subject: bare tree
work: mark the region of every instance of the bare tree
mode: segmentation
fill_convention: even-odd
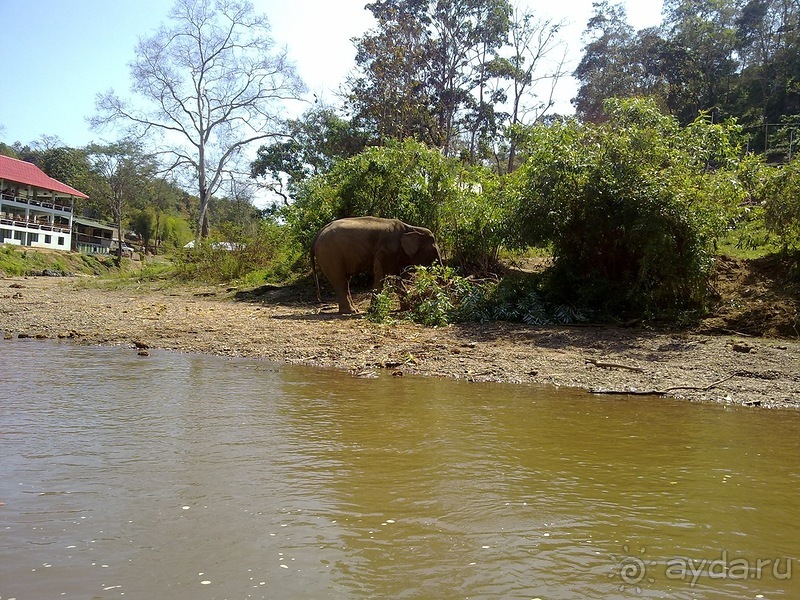
[[[98,96],[96,102],[98,115],[91,119],[93,127],[122,121],[142,137],[160,133],[158,150],[170,169],[187,173],[197,186],[200,202],[197,235],[200,239],[207,235],[207,212],[210,199],[235,164],[243,149],[251,143],[278,135],[280,107],[284,100],[297,99],[304,90],[292,64],[288,61],[286,49],[276,51],[266,16],[255,14],[252,4],[245,0],[178,0],[170,13],[171,26],[163,25],[152,37],[140,40],[136,49],[136,59],[131,63],[132,91],[146,101],[148,108],[141,108],[119,98],[112,90]]]

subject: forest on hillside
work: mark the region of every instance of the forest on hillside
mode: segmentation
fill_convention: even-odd
[[[77,208],[88,216],[113,221],[136,233],[152,252],[181,247],[190,238],[236,241],[259,252],[234,275],[278,259],[280,277],[304,266],[305,249],[317,229],[333,218],[367,214],[401,218],[434,230],[451,265],[465,272],[490,272],[502,253],[541,247],[555,259],[547,289],[560,301],[614,311],[703,305],[720,243],[792,256],[800,242],[800,164],[796,149],[800,108],[800,3],[795,0],[665,0],[661,25],[637,31],[629,25],[623,5],[597,1],[584,32],[581,60],[572,74],[565,70],[561,24],[501,0],[380,0],[366,5],[377,25],[354,42],[357,58],[336,104],[316,103],[298,118],[283,119],[282,101],[305,94],[289,59],[269,42],[264,20],[248,2],[226,2],[213,8],[210,0],[178,0],[165,27],[138,46],[131,73],[140,101],[152,109],[139,112],[114,94],[99,95],[94,123],[117,125],[124,135],[115,143],[68,149],[52,138],[27,143],[0,144],[0,152],[36,163],[48,174],[87,193],[91,199]],[[572,115],[554,114],[554,89],[570,73],[580,82]],[[184,139],[168,148],[151,134],[177,125]],[[264,211],[253,206],[254,195],[267,193],[275,202]],[[199,24],[191,7],[203,6],[212,17]],[[185,32],[190,45],[174,48],[175,32]],[[215,62],[200,60],[212,48]]]

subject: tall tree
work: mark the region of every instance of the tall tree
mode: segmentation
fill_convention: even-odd
[[[756,125],[762,122],[778,123],[784,115],[795,115],[800,113],[800,87],[796,84],[800,79],[800,3],[796,0],[749,0],[742,6],[736,19],[736,50],[742,66],[740,80],[737,111],[746,122]]]
[[[669,51],[665,53],[662,69],[670,84],[668,101],[670,110],[685,124],[692,122],[700,111],[726,111],[729,105],[738,67],[735,51],[735,20],[736,12],[734,0],[664,0],[664,28]]]
[[[349,102],[357,121],[362,120],[367,130],[374,131],[377,143],[383,143],[387,138],[402,139],[408,136],[440,148],[449,156],[463,149],[473,158],[483,136],[492,134],[496,128],[495,108],[503,96],[501,88],[490,83],[501,75],[497,68],[499,52],[506,42],[511,9],[507,0],[379,0],[366,6],[376,18],[376,28],[357,40],[357,75],[349,80]]]
[[[428,0],[380,0],[365,6],[377,20],[376,27],[355,41],[357,74],[349,78],[347,103],[354,116],[354,120],[363,124],[364,128],[372,133],[378,145],[389,139],[412,137],[429,144],[439,145],[439,137],[430,110],[431,101],[427,78],[430,64],[430,53]]]
[[[133,205],[144,191],[146,183],[152,175],[153,167],[152,161],[142,153],[138,144],[130,140],[124,140],[115,143],[102,145],[96,144],[89,145],[86,150],[97,184],[92,191],[95,198],[104,203],[111,215],[118,235],[117,258],[122,259],[122,246],[124,241],[123,222],[127,209]]]
[[[327,172],[338,161],[355,155],[364,149],[368,141],[365,133],[356,128],[353,122],[342,117],[333,109],[325,106],[318,106],[307,111],[298,119],[291,119],[286,122],[286,139],[261,146],[258,150],[256,160],[251,163],[251,176],[265,188],[281,197],[285,206],[297,190],[297,185],[307,178]]]
[[[250,144],[277,135],[281,114],[279,102],[298,98],[304,89],[284,49],[276,51],[266,16],[255,14],[252,4],[245,0],[178,0],[170,12],[171,24],[162,26],[152,37],[139,41],[131,68],[134,92],[146,102],[149,108],[140,108],[120,99],[112,90],[97,97],[98,114],[91,122],[96,126],[119,121],[131,126],[138,135],[161,133],[160,152],[169,159],[169,168],[181,170],[196,184],[200,203],[196,235],[200,238],[207,236],[207,211],[212,196],[235,165],[243,149]]]
[[[587,121],[597,122],[606,118],[603,108],[604,100],[611,97],[623,97],[632,95],[635,89],[634,61],[632,59],[632,50],[634,43],[634,31],[628,22],[626,10],[622,4],[612,4],[605,0],[593,3],[594,12],[588,22],[584,35],[585,41],[584,54],[573,75],[581,84],[577,95],[572,101],[578,115]]]
[[[509,125],[513,127],[522,124],[528,124],[541,118],[554,104],[555,86],[563,75],[566,55],[566,48],[558,38],[558,34],[563,25],[563,21],[555,22],[549,19],[538,19],[530,10],[520,10],[517,6],[513,13],[509,31],[509,41],[512,53],[510,58],[505,60],[505,71],[511,81],[510,112]],[[515,167],[517,143],[513,134],[509,142],[507,171],[511,172]],[[538,84],[545,84],[546,92],[542,98],[538,95]],[[532,105],[525,102],[527,96],[532,96],[534,101]],[[529,111],[533,113],[529,123],[526,116]]]
[[[475,131],[494,119],[494,102],[487,104],[484,93],[487,81],[494,74],[489,66],[506,40],[510,22],[511,8],[507,0],[437,0],[432,2],[431,19],[433,32],[432,45],[431,81],[434,101],[434,108],[442,138],[441,145],[446,155],[455,155],[463,127],[470,132],[469,120],[475,124]]]

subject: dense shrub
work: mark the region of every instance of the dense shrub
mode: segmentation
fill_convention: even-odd
[[[491,263],[503,241],[505,221],[499,196],[499,179],[486,169],[464,169],[457,161],[445,158],[440,152],[412,140],[367,149],[357,156],[337,163],[329,173],[305,180],[299,188],[296,201],[280,213],[303,248],[309,248],[316,234],[327,222],[339,218],[369,215],[388,218],[397,218],[411,224],[431,228],[447,257],[459,264],[484,266]]]
[[[456,184],[457,189],[443,209],[443,213],[438,237],[441,245],[448,250],[452,263],[459,265],[462,269],[481,272],[490,272],[497,262],[499,252],[505,242],[507,235],[507,213],[501,178],[486,168],[476,167],[460,171]]]
[[[256,277],[262,280],[273,280],[282,281],[288,279],[295,263],[300,259],[299,253],[286,234],[285,227],[271,220],[267,219],[247,231],[240,231],[227,239],[235,239],[240,241],[229,242],[212,238],[191,249],[186,249],[175,261],[175,273],[179,279],[213,282],[227,282],[247,277],[250,282]]]
[[[790,250],[800,250],[800,157],[796,157],[786,165],[775,167],[772,175],[765,186],[765,222],[768,230],[778,235],[785,249]]]
[[[442,207],[446,205],[455,189],[452,166],[440,153],[412,140],[383,147],[371,147],[356,156],[338,163],[326,174],[306,180],[299,190],[295,203],[281,212],[298,239],[308,247],[320,228],[333,219],[369,215],[388,218],[397,218],[412,224],[438,230]]]
[[[712,267],[715,238],[723,232],[733,210],[747,194],[737,175],[739,149],[735,142],[739,130],[733,123],[713,124],[703,117],[684,129],[673,117],[662,115],[651,100],[611,100],[606,103],[608,120],[598,126],[572,121],[537,127],[528,132],[526,164],[514,174],[515,180],[509,194],[515,240],[519,246],[551,244],[555,261],[551,289],[561,300],[612,312],[632,310],[642,312],[697,305],[704,301],[708,275]]]

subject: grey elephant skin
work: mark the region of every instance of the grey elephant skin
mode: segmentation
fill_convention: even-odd
[[[428,228],[411,226],[399,220],[373,217],[356,217],[336,220],[323,227],[317,235],[311,247],[311,262],[319,296],[319,282],[316,269],[317,265],[333,287],[339,304],[339,313],[346,314],[357,312],[350,295],[349,279],[356,274],[370,271],[373,275],[373,289],[379,288],[388,275],[400,275],[404,269],[412,265],[429,266],[436,261],[441,261],[441,256],[433,234]]]

